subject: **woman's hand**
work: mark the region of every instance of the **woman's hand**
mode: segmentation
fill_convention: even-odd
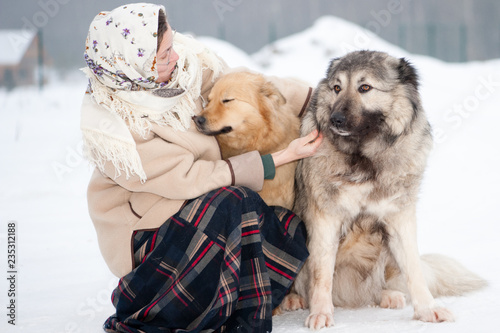
[[[316,130],[315,130],[308,135],[304,137],[298,138],[292,141],[286,149],[271,154],[275,164],[275,167],[278,167],[287,163],[300,159],[311,156],[315,154],[323,139],[323,135]]]

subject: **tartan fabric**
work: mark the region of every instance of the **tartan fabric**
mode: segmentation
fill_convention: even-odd
[[[268,207],[257,193],[243,187],[225,187],[188,202],[177,214],[167,220],[159,229],[139,231],[133,235],[135,269],[121,279],[112,296],[112,300],[117,312],[105,322],[104,329],[109,332],[243,332],[270,332],[272,328],[272,311],[283,299],[308,255],[305,243],[306,231],[302,221],[290,211],[280,207]]]

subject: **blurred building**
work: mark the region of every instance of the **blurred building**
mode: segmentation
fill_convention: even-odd
[[[428,1],[406,0],[358,0],[354,1],[336,0],[254,0],[250,1],[236,0],[191,0],[187,1],[155,1],[165,5],[171,25],[179,31],[214,37],[230,42],[251,55],[270,43],[309,28],[320,16],[331,15],[345,19],[371,31],[388,42],[406,49],[410,53],[427,55],[451,62],[460,62],[500,58],[500,0],[450,0]],[[104,10],[111,10],[132,0],[89,0],[85,1],[51,0],[0,0],[0,29],[17,29],[42,30],[44,46],[58,69],[75,69],[85,65],[83,58],[85,40],[90,23],[96,14]],[[0,52],[4,52],[4,44],[0,44]],[[339,33],[332,29],[331,34]]]
[[[40,43],[40,36],[35,31],[25,30],[0,30],[0,45],[3,45],[0,49],[0,86],[6,87],[7,89],[11,89],[17,86],[28,85],[43,84],[42,71],[42,67],[44,62],[42,57],[43,53]]]

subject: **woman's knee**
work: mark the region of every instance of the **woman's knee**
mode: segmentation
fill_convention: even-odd
[[[260,197],[258,193],[255,191],[250,189],[250,188],[242,186],[229,186],[224,188],[226,189],[226,190],[234,193],[243,198],[253,198]]]
[[[247,207],[255,207],[256,210],[261,210],[258,208],[265,206],[265,203],[257,192],[246,187],[240,186],[229,186],[229,187],[222,188],[229,194],[225,197],[230,200],[231,199],[238,201],[240,205],[243,205]]]
[[[265,204],[257,192],[245,187],[239,186],[228,186],[211,191],[203,200],[211,203],[219,212],[234,213],[237,211],[242,213],[250,211],[261,211]]]

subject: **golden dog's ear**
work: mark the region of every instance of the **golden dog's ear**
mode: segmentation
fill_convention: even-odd
[[[260,90],[261,94],[272,101],[275,105],[275,107],[278,107],[286,103],[286,99],[276,87],[273,83],[272,83],[268,81],[262,84]]]

